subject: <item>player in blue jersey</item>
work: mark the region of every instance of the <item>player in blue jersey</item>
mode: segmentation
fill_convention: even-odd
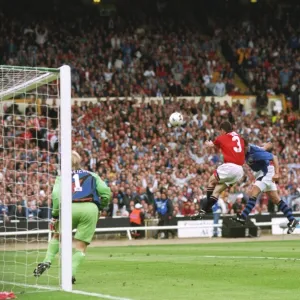
[[[101,180],[99,176],[94,173],[81,169],[81,157],[77,152],[73,151],[72,154],[72,203],[72,227],[77,229],[75,236],[76,246],[76,251],[73,256],[72,261],[72,284],[76,281],[75,276],[78,268],[85,258],[85,255],[87,247],[92,241],[99,217],[99,213],[101,206],[105,207],[111,197],[111,189]],[[46,256],[43,262],[38,265],[34,272],[34,276],[38,277],[43,274],[46,270],[50,268],[52,262],[59,249],[59,221],[60,196],[61,181],[58,175],[52,193],[52,200],[53,204],[52,215],[53,218],[49,228],[54,232],[52,239],[49,243]]]
[[[250,214],[256,203],[257,198],[261,192],[266,192],[274,204],[276,204],[280,210],[284,213],[288,220],[288,234],[291,234],[295,229],[299,222],[294,217],[291,210],[284,201],[280,199],[277,189],[276,183],[279,179],[279,167],[278,158],[274,155],[268,151],[272,151],[272,144],[268,142],[263,148],[250,144],[246,148],[246,162],[253,171],[255,176],[256,180],[252,188],[251,195],[243,212],[231,219],[238,222],[244,224],[249,214]]]

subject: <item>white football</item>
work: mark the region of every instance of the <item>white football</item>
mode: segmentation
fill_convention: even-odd
[[[174,114],[173,112],[169,118],[169,123],[173,126],[181,126],[183,124],[184,120],[182,114],[178,112],[174,112]]]

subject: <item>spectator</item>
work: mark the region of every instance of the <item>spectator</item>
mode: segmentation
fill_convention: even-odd
[[[5,221],[9,220],[8,217],[8,207],[5,203],[4,204],[2,200],[0,200],[0,220]]]
[[[136,205],[135,203],[135,208],[130,214],[130,223],[131,227],[138,227],[145,226],[144,219],[145,218],[144,214],[141,210],[143,206],[139,203],[137,203]],[[136,230],[133,235],[134,235],[135,238],[144,238],[145,236],[145,231],[143,230]]]
[[[262,92],[259,92],[256,98],[256,105],[258,110],[258,114],[261,114],[262,111],[267,108],[268,104],[268,98],[265,92],[264,91],[260,91]]]
[[[40,26],[36,26],[35,30],[36,36],[36,42],[39,46],[43,46],[47,39],[48,31],[45,27],[44,31]]]
[[[186,198],[184,202],[183,200],[183,207],[181,213],[184,216],[191,216],[196,212],[192,210],[191,205],[192,205],[190,201],[186,201],[188,200]]]
[[[231,214],[239,214],[241,213],[243,209],[242,201],[243,197],[243,194],[238,194],[236,198],[236,200],[232,207]]]
[[[224,82],[220,80],[215,84],[213,91],[214,95],[220,97],[221,97],[225,96],[226,92],[226,88]]]
[[[110,204],[109,203],[108,213],[107,211],[108,216],[114,217],[117,216],[117,212],[119,211],[119,205],[118,198],[113,198]]]
[[[26,211],[25,207],[24,207],[21,205],[17,205],[15,213],[16,214],[12,217],[17,219],[20,220],[24,220],[26,217]]]
[[[167,190],[162,190],[162,192],[158,194],[159,198],[156,198],[154,202],[154,210],[157,214],[159,219],[158,226],[169,226],[173,215],[173,206],[171,200],[167,198],[166,191]],[[157,239],[159,234],[163,232],[164,234],[164,239],[168,239],[169,238],[169,234],[170,232],[174,238],[175,234],[174,231],[170,230],[160,230],[156,233],[155,238]]]

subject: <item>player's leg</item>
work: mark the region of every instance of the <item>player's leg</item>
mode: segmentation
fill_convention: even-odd
[[[218,198],[221,193],[228,188],[228,185],[224,183],[218,183],[215,187],[212,194],[207,201],[203,202],[203,205],[201,210],[196,214],[191,217],[192,220],[200,219],[207,213],[211,213],[213,205],[218,201]]]
[[[288,225],[288,229],[287,233],[290,234],[294,231],[296,227],[299,223],[299,221],[294,218],[292,211],[283,200],[280,199],[275,183],[273,183],[275,187],[272,188],[274,189],[267,192],[267,193],[270,198],[274,204],[276,204],[281,212],[283,212],[283,213],[288,220],[289,221]]]
[[[206,212],[212,212],[212,208],[216,203],[217,202],[219,197],[222,192],[226,190],[226,189],[230,186],[225,183],[218,183],[215,187],[211,196],[210,197],[208,202],[207,203]]]
[[[43,262],[50,262],[50,264],[51,264],[56,255],[59,251],[59,243],[60,235],[58,233],[54,233],[50,242],[49,242],[47,251],[46,256]]]
[[[259,195],[266,187],[264,183],[260,181],[256,181],[252,188],[249,200],[248,201],[245,208],[244,209],[241,214],[237,214],[237,216],[231,218],[231,220],[238,222],[242,224],[245,224],[247,218],[251,212],[254,207],[255,207],[257,198]]]
[[[53,261],[53,260],[59,251],[59,242],[60,236],[58,232],[59,232],[59,222],[56,222],[54,228],[54,232],[51,240],[48,244],[47,252],[45,257],[42,263],[39,263],[38,265],[33,272],[35,277],[38,277],[42,275],[46,270],[50,268]]]
[[[76,224],[77,230],[75,236],[75,252],[72,258],[72,281],[74,284],[76,280],[75,277],[78,269],[85,259],[87,246],[90,244],[94,235],[97,224],[99,218],[99,214],[97,206],[93,203],[73,203],[72,208],[72,214],[73,224],[77,223]]]
[[[209,181],[209,186],[215,186],[213,190],[212,194],[208,199],[206,207],[203,209],[207,212],[211,212],[212,210],[213,205],[217,202],[219,197],[221,193],[227,189],[229,187],[234,185],[240,180],[241,180],[244,174],[243,169],[242,167],[234,164],[229,163],[225,163],[218,167],[217,169],[211,177]]]
[[[248,201],[246,205],[246,206],[242,212],[232,219],[241,223],[241,224],[245,224],[246,220],[254,207],[255,207],[257,199],[257,198],[261,192],[261,190],[258,186],[254,185],[253,185],[249,200]]]
[[[220,183],[220,178],[218,172],[223,165],[218,168],[210,178],[208,183],[207,194],[207,201],[203,202],[201,210],[190,218],[194,220],[199,219],[200,219],[207,213],[208,213],[212,212],[212,208],[213,206],[218,200],[219,195],[225,190],[226,190],[228,186],[224,183]]]
[[[72,257],[72,282],[73,284],[77,281],[76,280],[75,276],[77,272],[79,266],[84,262],[86,254],[86,250],[89,243],[87,243],[83,241],[75,239],[75,252]]]
[[[241,180],[244,174],[242,167],[234,164],[229,163],[225,163],[218,167],[214,174],[210,177],[208,187],[214,187],[212,194],[207,198],[207,202],[203,205],[202,210],[197,214],[191,217],[194,219],[201,219],[204,214],[212,212],[212,208],[214,204],[218,201],[218,198],[223,191],[237,183],[240,179]]]
[[[213,194],[214,190],[218,183],[219,179],[217,172],[217,169],[212,176],[209,179],[206,196],[207,198],[206,206],[202,208],[205,211],[207,211],[206,207],[209,207],[211,203],[210,199]],[[211,208],[213,206],[212,204]]]
[[[212,210],[213,205],[217,202],[219,196],[226,188],[227,190],[227,185],[224,183],[220,183],[220,181],[219,176],[217,171],[215,171],[213,175],[210,177],[207,190],[207,201],[205,207],[203,207],[203,210],[206,212],[211,212]]]

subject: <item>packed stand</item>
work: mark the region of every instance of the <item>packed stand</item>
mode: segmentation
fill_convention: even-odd
[[[280,196],[295,210],[300,211],[300,146],[300,117],[292,112],[276,114],[272,117],[245,114],[243,106],[237,103],[231,108],[226,103],[223,107],[215,100],[208,104],[203,97],[199,104],[187,101],[173,102],[168,101],[170,95],[197,96],[223,95],[227,93],[237,93],[233,82],[235,65],[225,64],[218,55],[219,45],[226,33],[237,62],[247,79],[252,91],[266,90],[270,93],[288,92],[294,83],[298,85],[297,63],[297,47],[293,51],[292,43],[285,49],[287,39],[280,39],[279,49],[275,50],[275,35],[281,32],[280,28],[275,27],[258,34],[255,21],[230,25],[224,31],[216,30],[214,38],[210,38],[200,35],[198,29],[183,22],[176,22],[165,16],[139,19],[126,14],[103,19],[89,10],[88,17],[84,17],[83,8],[74,5],[63,10],[47,1],[47,13],[34,22],[29,15],[10,16],[7,12],[1,14],[0,39],[0,54],[1,64],[53,67],[69,64],[72,69],[72,97],[124,97],[124,101],[116,100],[96,103],[80,102],[73,105],[72,124],[73,147],[83,156],[83,167],[98,173],[109,185],[114,193],[109,207],[102,209],[102,216],[127,217],[137,203],[141,203],[147,219],[155,216],[154,200],[166,196],[173,204],[173,216],[194,214],[201,207],[208,179],[222,159],[221,155],[203,147],[204,140],[215,138],[220,120],[228,119],[235,124],[236,131],[248,137],[250,141],[259,144],[271,138],[275,144],[275,152],[279,155],[281,166]],[[3,197],[0,201],[0,218],[6,220],[16,218],[50,218],[51,191],[55,178],[59,173],[58,148],[57,108],[55,100],[51,106],[42,103],[41,112],[37,115],[35,105],[29,105],[24,114],[16,105],[5,107],[0,126],[2,135],[0,186]],[[221,199],[224,212],[235,213],[241,210],[246,200],[253,177],[247,168],[247,179],[223,194]],[[183,112],[186,123],[184,127],[175,129],[167,126],[168,116],[175,111]],[[253,213],[273,212],[276,208],[263,193]],[[152,96],[165,96],[164,105],[152,104],[137,105],[134,98],[139,96],[145,98]],[[267,43],[270,47],[265,49]]]
[[[112,201],[102,212],[102,216],[127,217],[137,202],[142,205],[147,218],[155,217],[154,200],[163,196],[171,200],[173,207],[173,216],[191,216],[201,207],[201,202],[205,197],[208,179],[222,159],[219,153],[203,147],[204,141],[215,137],[218,133],[218,124],[228,119],[235,124],[235,130],[257,145],[271,138],[275,145],[275,151],[280,159],[282,177],[279,186],[280,196],[295,210],[300,210],[300,146],[294,146],[300,144],[300,116],[283,114],[271,119],[265,116],[260,117],[254,114],[245,115],[242,104],[236,103],[232,108],[227,104],[221,106],[217,101],[207,102],[204,97],[197,105],[194,101],[166,101],[163,106],[159,104],[138,104],[134,101],[122,101],[118,100],[94,103],[85,102],[75,103],[72,108],[72,131],[73,147],[83,158],[83,167],[99,174],[111,188],[113,193]],[[41,116],[36,118],[34,105],[26,108],[26,116],[18,110],[17,105],[6,108],[2,130],[1,188],[3,197],[0,210],[2,218],[46,218],[50,217],[51,189],[59,169],[57,153],[58,140],[56,104],[53,100],[53,106],[42,105]],[[233,213],[242,209],[254,178],[248,168],[246,179],[222,195],[226,213]],[[177,128],[168,127],[168,116],[175,111],[181,111],[186,121],[185,127]],[[274,207],[263,193],[253,213],[274,212]]]
[[[21,16],[15,19],[3,13],[1,17],[0,37],[0,56],[3,64],[12,65],[48,67],[55,68],[67,63],[72,69],[72,97],[144,96],[160,97],[172,95],[177,96],[223,96],[235,90],[233,70],[228,63],[222,61],[219,55],[219,39],[203,36],[198,28],[188,25],[185,20],[175,21],[170,17],[155,15],[150,18],[139,18],[117,16],[100,18],[96,11],[83,13],[87,8],[82,8],[79,15],[70,11],[72,7],[67,10],[68,16],[61,15],[64,10],[56,8],[54,13],[49,12],[42,22],[26,21]]]
[[[250,8],[253,8],[252,14],[246,16],[242,14],[231,22],[227,22],[223,30],[216,30],[215,33],[223,39],[222,46],[226,58],[230,60],[233,67],[245,81],[249,87],[249,92],[252,94],[261,95],[265,93],[269,96],[283,94],[287,97],[290,107],[294,110],[300,110],[300,105],[299,95],[300,91],[300,42],[298,17],[299,13],[299,7],[294,5],[288,6],[288,4],[282,5],[275,4],[260,1],[259,5],[255,8],[249,4]],[[261,18],[262,14],[266,17]]]

